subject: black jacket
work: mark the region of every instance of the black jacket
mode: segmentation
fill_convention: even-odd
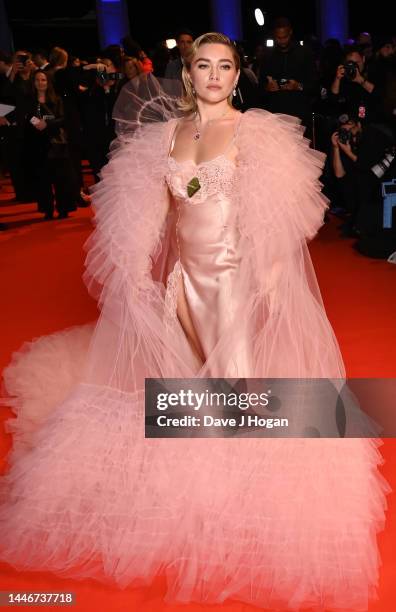
[[[25,113],[25,142],[31,156],[41,160],[47,156],[50,148],[52,139],[59,139],[61,136],[61,127],[62,129],[62,139],[66,139],[66,133],[64,130],[65,121],[62,101],[59,97],[55,102],[47,102],[41,105],[34,97],[30,97],[26,102]],[[47,124],[47,128],[41,131],[37,130],[30,122],[32,117],[44,118]]]
[[[305,120],[310,110],[312,99],[318,92],[318,76],[314,59],[312,53],[304,47],[293,41],[289,48],[284,52],[276,46],[268,50],[261,63],[259,74],[259,89],[262,106],[272,112],[278,112],[293,115]],[[269,75],[275,80],[284,79],[292,79],[302,84],[303,91],[286,91],[266,92],[265,87]]]

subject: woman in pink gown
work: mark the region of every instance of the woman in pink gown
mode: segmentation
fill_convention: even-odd
[[[88,242],[86,282],[102,309],[96,325],[75,328],[38,339],[15,356],[4,377],[17,418],[8,423],[15,439],[8,473],[1,479],[0,558],[20,569],[48,570],[66,577],[91,577],[123,587],[149,583],[160,573],[167,577],[166,601],[219,603],[232,598],[262,607],[364,610],[377,591],[379,561],[376,534],[383,526],[388,486],[376,467],[382,462],[376,438],[336,439],[153,439],[144,437],[144,378],[269,377],[343,378],[344,368],[336,340],[325,313],[306,244],[319,230],[327,204],[318,184],[323,155],[310,149],[295,118],[254,110],[241,115],[229,104],[239,75],[239,59],[231,42],[221,34],[208,34],[196,39],[185,72],[184,117],[139,126],[130,135],[127,120],[94,192],[96,228]],[[54,363],[60,365],[54,380]]]

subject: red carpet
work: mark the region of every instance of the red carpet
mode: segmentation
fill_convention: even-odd
[[[0,222],[7,223],[10,229],[0,233],[0,257],[2,268],[0,370],[9,362],[11,353],[25,341],[73,325],[87,322],[96,318],[96,306],[88,296],[81,279],[84,256],[81,247],[90,232],[91,209],[80,209],[68,219],[43,222],[41,214],[35,213],[35,204],[10,205],[7,199],[13,195],[9,186],[3,181],[0,192]],[[352,241],[339,239],[336,228],[339,221],[333,217],[310,247],[328,314],[341,346],[349,377],[396,377],[396,266],[383,261],[364,258],[352,249]],[[173,606],[164,604],[162,598],[165,588],[162,579],[155,582],[151,587],[118,591],[88,580],[82,582],[59,579],[49,574],[37,573],[17,573],[3,564],[1,568],[1,590],[44,592],[68,591],[76,593],[78,603],[72,609],[87,612],[91,610],[141,612],[217,610],[233,612],[253,612],[258,608],[236,603],[227,603],[216,606],[193,605]],[[379,537],[382,562],[378,603],[370,605],[369,612],[394,612],[396,597],[396,563],[393,551],[396,540],[396,516],[394,495],[388,497],[389,506],[386,529]],[[385,462],[382,472],[396,491],[396,441],[390,438],[381,448]],[[4,458],[12,441],[0,430],[0,456]],[[3,410],[3,419],[9,417],[11,412]]]

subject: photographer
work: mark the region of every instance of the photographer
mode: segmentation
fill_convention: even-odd
[[[357,117],[363,122],[373,121],[375,118],[375,111],[378,101],[375,89],[375,84],[368,80],[365,71],[365,58],[361,51],[356,47],[350,47],[347,52],[344,59],[344,63],[339,65],[329,91],[328,98],[330,111],[333,116],[338,116],[342,114],[349,114]]]
[[[32,73],[36,68],[31,59],[31,53],[25,50],[18,50],[13,56],[11,65],[8,66],[2,84],[1,96],[6,103],[15,107],[14,111],[7,116],[7,123],[3,123],[3,136],[5,140],[5,147],[8,167],[15,193],[15,197],[18,202],[31,202],[34,198],[33,179],[24,141],[25,129],[25,119],[26,101],[30,94],[30,78]]]
[[[382,219],[381,173],[374,171],[377,164],[382,161],[393,144],[392,135],[387,129],[379,125],[367,125],[363,126],[358,117],[344,115],[340,117],[338,130],[332,134],[332,164],[338,187],[346,208],[349,213],[349,218],[342,228],[344,237],[352,237],[360,235],[364,235],[381,225]]]
[[[95,176],[95,181],[99,180],[99,172],[106,163],[111,141],[115,138],[114,123],[112,117],[112,111],[120,90],[125,81],[125,75],[117,70],[112,61],[106,57],[97,62],[88,64],[83,69],[85,77],[83,84],[84,90],[81,96],[81,114],[83,127],[84,139],[90,164]]]
[[[262,106],[272,112],[292,115],[300,118],[305,126],[309,126],[313,98],[318,92],[318,78],[314,58],[310,51],[293,39],[293,31],[289,20],[285,18],[279,18],[275,23],[273,29],[274,47],[266,51],[262,60],[259,73],[259,89]]]
[[[14,54],[13,60],[12,69],[8,77],[10,81],[17,89],[19,93],[28,95],[30,90],[30,79],[31,75],[37,68],[33,62],[31,53],[25,50],[19,50]]]

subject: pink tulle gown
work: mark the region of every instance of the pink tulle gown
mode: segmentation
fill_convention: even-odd
[[[375,535],[383,526],[388,486],[376,467],[382,462],[376,439],[144,439],[143,377],[342,376],[344,371],[338,347],[323,307],[304,240],[318,231],[326,204],[315,182],[322,162],[320,155],[308,148],[294,120],[252,110],[236,120],[234,143],[240,154],[234,161],[225,153],[197,166],[192,161],[178,162],[170,155],[175,123],[147,128],[114,152],[95,192],[97,228],[89,242],[88,273],[106,288],[99,295],[102,312],[97,326],[84,326],[39,339],[19,353],[4,374],[17,418],[8,424],[15,437],[9,472],[2,479],[0,558],[19,568],[51,571],[66,577],[93,577],[121,588],[150,583],[158,573],[167,576],[166,602],[219,603],[231,598],[263,608],[366,611],[369,599],[375,597],[380,562]],[[190,198],[185,187],[194,175],[202,187]],[[161,212],[169,189],[173,203],[165,218]],[[135,184],[140,170],[144,170],[144,184]]]

